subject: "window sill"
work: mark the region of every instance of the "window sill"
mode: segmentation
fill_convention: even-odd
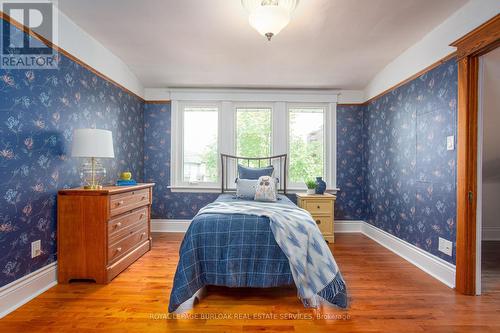
[[[302,193],[306,192],[308,190],[305,188],[288,188],[287,190],[287,194],[291,194]],[[335,195],[341,189],[337,188],[333,189],[332,188],[328,188],[324,191],[327,193],[330,193]]]
[[[168,186],[168,187],[171,191],[172,192],[176,192],[195,193],[221,193],[221,187],[208,187],[188,186]]]
[[[178,193],[221,193],[221,187],[207,187],[187,186],[168,186],[171,192]],[[306,192],[306,188],[287,188],[287,194],[293,194]],[[341,189],[337,188],[333,189],[329,188],[325,191],[328,193],[335,194]],[[236,191],[236,189],[232,189],[232,191]]]

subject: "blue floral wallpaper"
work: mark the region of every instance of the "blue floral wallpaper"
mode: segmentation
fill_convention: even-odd
[[[366,213],[366,203],[364,189],[365,162],[364,155],[363,120],[366,107],[363,105],[345,105],[339,104],[337,107],[337,187],[341,189],[337,194],[337,199],[335,205],[335,219],[340,220],[364,220]]]
[[[64,56],[60,56],[59,70],[0,70],[0,287],[56,260],[56,193],[58,189],[80,185],[79,168],[81,160],[69,156],[73,129],[89,127],[108,129],[113,132],[115,159],[103,161],[108,171],[108,181],[114,181],[122,170],[130,170],[138,180],[143,180],[143,102],[77,64]],[[42,255],[31,260],[31,241],[41,240]],[[23,33],[16,29],[17,34]]]
[[[457,110],[457,68],[456,61],[452,59],[421,76],[369,103],[363,120],[364,124],[363,134],[365,143],[364,155],[366,166],[364,171],[366,203],[366,218],[368,222],[451,263],[455,263],[455,248],[452,258],[438,251],[438,237],[442,237],[456,243],[456,150],[446,151],[446,136],[456,136]]]

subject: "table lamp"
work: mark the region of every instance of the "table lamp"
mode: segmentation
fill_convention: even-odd
[[[106,175],[106,170],[99,161],[98,158],[114,158],[114,153],[112,135],[112,131],[97,129],[76,129],[73,134],[72,155],[74,157],[83,157],[89,159],[81,166],[81,176],[84,182],[84,189],[101,189],[102,187],[101,183],[104,179]]]

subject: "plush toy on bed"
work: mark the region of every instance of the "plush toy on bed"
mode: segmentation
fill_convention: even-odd
[[[260,176],[257,183],[256,190],[254,200],[259,201],[277,201],[276,188],[276,182],[274,178],[270,176]]]

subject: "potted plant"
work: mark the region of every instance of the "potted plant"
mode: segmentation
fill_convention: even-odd
[[[315,194],[315,190],[317,186],[316,182],[313,180],[306,180],[305,183],[307,187],[307,194]]]

